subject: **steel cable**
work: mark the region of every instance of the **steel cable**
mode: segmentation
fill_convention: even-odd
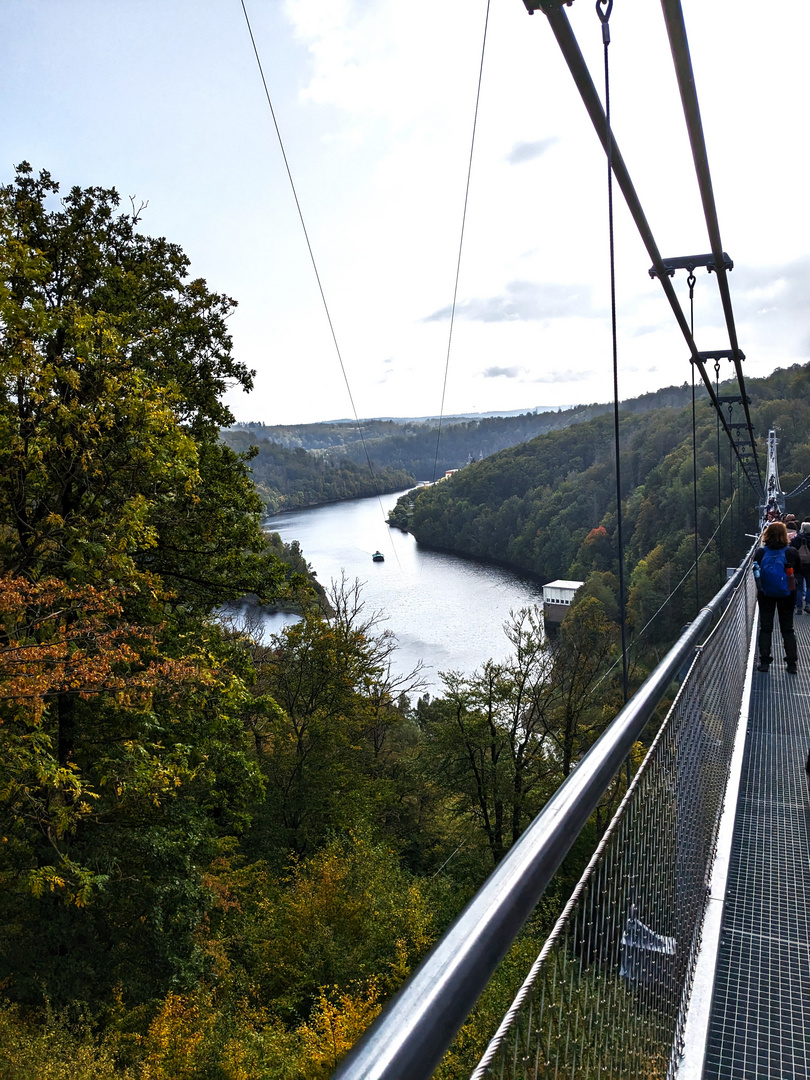
[[[444,375],[441,398],[439,421],[437,432],[433,474],[434,483],[437,475],[439,451],[449,369],[452,339],[454,326],[461,266],[462,253],[466,222],[479,109],[490,9],[490,0],[487,0],[487,4],[479,70],[466,184],[453,294]]]

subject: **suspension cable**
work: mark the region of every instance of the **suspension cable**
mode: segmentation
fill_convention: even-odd
[[[614,0],[596,0],[596,13],[601,23],[604,58],[605,92],[605,114],[607,157],[607,182],[612,342],[615,473],[617,518],[617,541],[623,686],[623,699],[626,704],[628,698],[628,674],[626,628],[626,612],[621,479],[617,336],[614,218],[613,209],[612,165],[611,156],[609,54],[610,35],[609,22]]]
[[[665,294],[715,409],[719,411],[724,429],[730,441],[734,440],[720,409],[710,378],[700,355],[669,276],[669,272],[660,253],[614,136],[606,127],[604,111],[590,74],[563,7],[564,0],[523,0],[530,13],[540,9],[544,11],[605,152],[610,142],[612,168],[637,229],[651,259],[655,273]],[[762,489],[761,475],[756,482],[749,476],[748,465],[742,458],[735,443],[735,451],[748,481],[755,492]],[[749,434],[753,445],[754,438],[752,427]]]
[[[356,406],[353,394],[324,290],[296,187],[264,73],[263,67],[244,0],[240,0],[258,69],[292,193],[301,226],[335,350],[351,406],[356,428],[361,442],[381,513],[385,516],[375,472]]]
[[[692,439],[693,491],[693,518],[694,538],[695,606],[695,615],[700,611],[699,594],[699,559],[698,555],[699,543],[698,516],[697,450],[695,364],[691,363],[691,405]],[[690,271],[687,281],[689,290],[690,312],[690,331],[694,334],[694,288],[696,281],[694,273]]]
[[[731,347],[757,473],[761,484],[762,480],[754,433],[746,393],[726,267],[722,255],[723,251],[707,153],[684,19],[680,0],[661,0],[668,35],[681,97],[707,227],[715,262],[715,270]]]
[[[787,499],[793,498],[804,492],[810,484],[810,474],[804,478],[794,490],[784,496]]]
[[[437,476],[440,441],[444,412],[453,332],[454,326],[461,266],[462,252],[467,214],[475,143],[487,39],[487,34],[491,0],[487,0],[484,28],[475,105],[468,166],[462,218],[449,329],[438,427],[437,432],[433,474],[434,483]]]
[[[693,572],[694,566],[689,566],[679,581],[662,602],[657,609],[640,630],[634,633],[630,649],[638,649],[638,642],[642,640],[647,630],[664,610]],[[588,691],[589,696],[594,695],[596,690],[618,665],[618,657]],[[719,530],[715,530],[699,553],[697,558],[703,558]],[[720,524],[733,512],[734,495],[731,502],[723,517]]]
[[[718,521],[721,517],[722,507],[721,472],[720,431],[720,418],[718,413],[716,419],[716,449],[717,471],[717,511]],[[719,401],[719,384],[720,362],[717,357],[715,360],[715,389]],[[722,573],[722,532],[718,532],[718,541],[717,545],[718,557],[721,571]]]

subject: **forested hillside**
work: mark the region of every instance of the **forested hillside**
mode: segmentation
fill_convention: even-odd
[[[605,414],[578,426],[552,433],[470,465],[447,480],[402,497],[388,520],[413,532],[420,543],[461,554],[501,562],[546,581],[559,577],[586,580],[591,573],[617,575],[613,419]],[[631,578],[629,605],[632,626],[639,629],[686,572],[694,557],[694,515],[691,409],[671,407],[641,414],[622,414],[620,426],[625,547]],[[719,491],[716,417],[706,398],[697,407],[698,534],[700,548],[711,541],[701,571],[704,599],[715,591],[726,565],[735,565],[751,542],[743,535],[756,530],[756,500],[748,485],[741,486],[724,435],[721,440]],[[786,491],[794,488],[810,471],[810,365],[795,367],[746,384],[762,462],[766,460],[765,438],[774,425],[780,438],[780,478]],[[657,632],[665,639],[690,618],[694,603],[684,589]],[[791,509],[797,516],[810,512],[810,495]],[[712,541],[721,519],[726,521]]]
[[[504,449],[530,440],[542,433],[565,429],[611,411],[610,404],[593,404],[560,411],[528,412],[523,415],[462,420],[447,418],[440,426],[438,420],[417,421],[363,420],[359,426],[345,422],[286,426],[240,424],[222,432],[223,442],[238,452],[255,454],[251,463],[253,479],[270,512],[399,490],[420,480],[428,480]],[[684,405],[692,392],[685,386],[668,388],[624,402],[625,412],[640,413],[666,406]]]
[[[302,448],[290,449],[271,441],[259,439],[250,432],[239,428],[221,432],[223,443],[250,461],[251,476],[268,512],[273,513],[298,507],[306,507],[401,490],[416,483],[414,475],[405,469],[386,467],[369,469],[367,463],[359,464],[345,457],[332,457],[311,453]]]

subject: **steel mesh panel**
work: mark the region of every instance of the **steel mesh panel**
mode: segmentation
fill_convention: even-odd
[[[472,1077],[567,1078],[574,1080],[665,1077],[680,1052],[684,1006],[690,990],[722,802],[739,715],[755,594],[748,574],[713,633],[698,653],[673,705],[589,865]]]
[[[768,674],[755,672],[741,784],[734,834],[704,1074],[706,1080],[743,1078],[801,1080],[810,1076],[810,936],[808,855],[810,851],[805,763],[810,739],[810,675],[806,666],[810,653],[810,617],[796,617],[800,675],[789,676],[776,661]]]

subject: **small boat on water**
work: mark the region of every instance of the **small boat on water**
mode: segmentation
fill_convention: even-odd
[[[372,554],[372,561],[377,562],[384,562],[384,555],[378,550]]]

